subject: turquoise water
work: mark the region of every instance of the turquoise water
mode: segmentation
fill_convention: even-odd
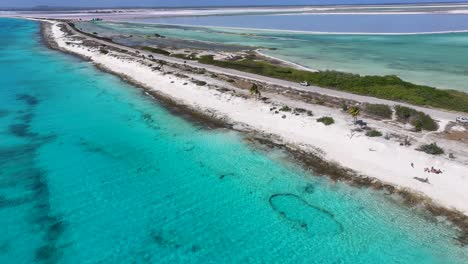
[[[365,189],[359,189],[311,175],[286,160],[284,153],[277,151],[264,152],[248,146],[239,134],[223,130],[207,130],[172,114],[142,92],[76,58],[50,50],[41,45],[38,23],[0,18],[0,263],[319,263],[464,263],[468,258],[468,249],[457,246],[454,240],[455,232],[444,224],[428,219],[400,206],[391,196]]]
[[[176,27],[159,25],[118,23],[81,23],[85,29],[115,36],[122,33],[126,34],[141,35],[158,33],[165,36],[177,38],[211,42],[273,48],[277,50],[264,50],[266,54],[297,63],[314,69],[323,70],[329,69],[362,74],[379,75],[396,75],[408,81],[444,89],[454,89],[468,92],[468,33],[432,34],[404,35],[350,35],[310,34],[289,32],[218,28],[194,27]],[[185,18],[186,22],[198,23],[196,18]],[[237,18],[234,16],[229,19]]]
[[[358,33],[405,33],[436,32],[468,30],[468,15],[462,14],[382,14],[375,15],[373,14],[270,14],[268,15],[233,15],[201,16],[171,17],[162,17],[135,19],[130,21],[143,23],[174,24],[225,27],[253,28],[264,29],[306,31],[317,32]]]

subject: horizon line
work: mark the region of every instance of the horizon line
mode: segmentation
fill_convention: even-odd
[[[322,7],[327,6],[339,7],[366,6],[387,6],[391,5],[402,6],[425,6],[445,4],[449,5],[452,4],[456,5],[459,4],[468,4],[468,0],[461,0],[463,1],[445,2],[423,2],[405,3],[399,2],[377,3],[373,3],[363,4],[359,3],[349,4],[314,4],[306,5],[302,4],[292,5],[288,4],[264,5],[238,5],[234,4],[226,5],[214,5],[184,6],[156,6],[146,5],[134,6],[130,5],[91,7],[93,6],[69,6],[47,5],[40,5],[29,7],[0,7],[0,11],[57,11],[80,10],[107,9],[172,9],[195,8],[221,8],[250,7],[311,7],[318,6]]]

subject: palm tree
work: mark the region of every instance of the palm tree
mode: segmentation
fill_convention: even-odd
[[[357,121],[357,119],[360,114],[360,108],[356,106],[355,106],[348,108],[348,112],[354,119],[354,123],[358,122]]]
[[[251,95],[255,95],[257,98],[261,96],[261,94],[257,85],[255,83],[251,85],[250,91]]]

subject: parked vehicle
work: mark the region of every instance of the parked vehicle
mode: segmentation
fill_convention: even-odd
[[[310,85],[307,81],[303,81],[303,82],[298,83],[303,86],[309,86]]]
[[[460,116],[461,117],[457,117],[456,120],[457,122],[464,123],[468,123],[468,117]]]

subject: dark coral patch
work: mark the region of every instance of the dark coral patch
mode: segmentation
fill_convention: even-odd
[[[41,262],[47,262],[45,263],[51,262],[53,263],[55,248],[49,245],[45,245],[40,247],[36,250],[35,259],[36,261]]]
[[[23,101],[27,103],[27,104],[32,106],[38,104],[39,102],[39,100],[35,97],[31,95],[25,94],[18,94],[16,97],[17,100]]]
[[[310,184],[307,184],[304,188],[304,192],[310,194],[312,194],[315,190],[315,189],[314,185]]]
[[[221,180],[228,176],[235,176],[235,174],[233,173],[224,173],[219,175],[219,179],[221,179]]]
[[[9,111],[8,110],[4,110],[0,109],[0,118],[7,116],[9,113]]]
[[[171,238],[171,235],[167,233],[160,231],[152,230],[150,236],[151,234],[152,241],[156,244],[161,247],[179,248],[182,246],[173,238]]]
[[[32,133],[30,133],[29,129],[30,129],[29,125],[25,124],[12,124],[14,125],[10,125],[9,129],[10,133],[18,137],[33,137],[37,135],[38,134]]]
[[[28,198],[21,198],[9,199],[0,196],[0,209],[7,208],[9,208],[23,205],[32,201],[32,199]]]
[[[24,122],[25,123],[29,123],[33,120],[31,119],[35,116],[31,113],[25,113],[27,114],[23,114],[18,117],[18,119]]]

